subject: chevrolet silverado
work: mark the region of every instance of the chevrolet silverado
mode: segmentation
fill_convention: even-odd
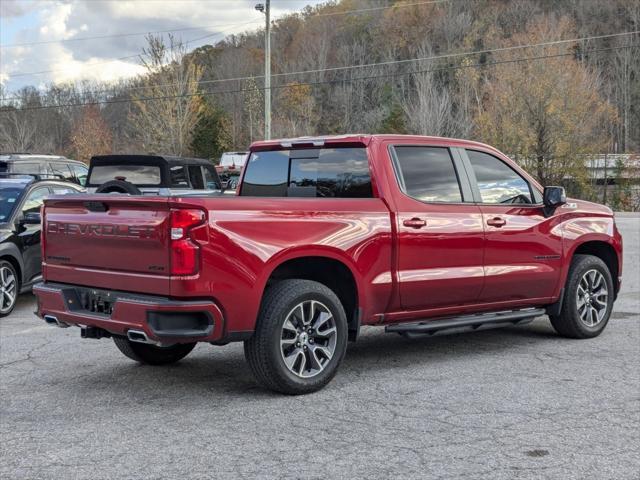
[[[566,198],[562,187],[544,187],[503,154],[490,146],[470,141],[431,137],[391,135],[353,135],[265,141],[252,144],[236,196],[201,196],[70,195],[46,199],[43,211],[43,282],[35,287],[38,315],[53,326],[80,326],[82,338],[112,338],[122,353],[135,361],[155,365],[174,363],[189,354],[198,341],[219,345],[243,340],[246,359],[257,380],[266,387],[289,395],[319,390],[332,379],[344,357],[348,340],[356,341],[361,325],[384,325],[387,331],[410,337],[524,324],[545,313],[560,336],[575,338],[594,338],[604,330],[621,283],[622,241],[611,211],[602,205]]]

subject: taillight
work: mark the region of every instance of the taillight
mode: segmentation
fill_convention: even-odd
[[[204,211],[191,209],[175,209],[171,211],[170,233],[171,251],[171,274],[182,276],[196,274],[199,264],[199,253],[200,249],[199,245],[190,238],[190,230],[202,224],[205,219]]]

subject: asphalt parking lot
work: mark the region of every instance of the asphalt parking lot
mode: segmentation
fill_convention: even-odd
[[[624,286],[608,328],[599,338],[585,341],[568,340],[555,336],[545,316],[523,327],[410,341],[369,327],[350,349],[338,375],[324,391],[303,397],[284,397],[258,388],[244,362],[241,344],[216,347],[200,344],[188,358],[171,367],[141,367],[120,354],[110,340],[80,340],[78,328],[53,329],[32,315],[35,305],[32,295],[23,295],[14,314],[0,321],[0,477],[4,479],[225,478],[551,478],[638,479],[640,472],[640,216],[621,216],[617,219],[625,240]]]

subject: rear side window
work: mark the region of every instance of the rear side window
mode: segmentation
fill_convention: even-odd
[[[160,167],[151,165],[120,165],[94,165],[91,170],[88,183],[90,185],[96,186],[115,179],[122,179],[135,185],[142,186],[156,186],[161,184],[161,172]]]
[[[201,167],[197,165],[188,166],[189,176],[190,182],[191,180],[191,185],[193,189],[204,189],[205,187],[203,179]]]
[[[532,204],[531,195],[528,182],[504,162],[489,154],[477,151],[467,150],[467,154],[475,174],[482,201],[482,203],[493,204]]]
[[[373,196],[368,161],[365,148],[331,148],[316,150],[298,150],[286,151],[254,152],[248,161],[240,195],[249,196],[311,197],[322,198],[369,198]]]
[[[10,169],[11,173],[22,174],[37,174],[46,173],[45,167],[43,167],[43,164],[37,163],[30,163],[17,161],[11,164],[11,168]]]
[[[241,189],[241,195],[250,196],[283,197],[287,196],[287,189],[289,169],[289,151],[268,151],[266,152],[254,152],[251,157],[246,167],[245,175]]]
[[[401,187],[406,194],[415,199],[424,202],[440,202],[459,203],[463,201],[460,186],[452,158],[449,152],[448,148],[412,146],[395,146],[397,168]]]
[[[187,176],[187,172],[185,166],[181,165],[171,166],[170,169],[171,187],[189,187],[189,182]]]
[[[54,194],[63,194],[78,193],[78,191],[72,188],[68,187],[64,187],[55,185],[56,186],[52,186],[53,195]]]

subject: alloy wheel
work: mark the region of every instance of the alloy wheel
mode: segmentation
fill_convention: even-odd
[[[597,270],[591,269],[582,276],[577,288],[576,305],[580,319],[587,327],[594,327],[604,320],[608,305],[608,294],[607,283],[603,275]]]
[[[0,313],[7,313],[12,309],[16,299],[16,288],[17,290],[16,279],[14,273],[8,266],[0,266]]]
[[[288,370],[299,377],[304,378],[314,377],[321,373],[332,359],[336,349],[337,339],[337,328],[332,312],[322,303],[315,300],[306,300],[293,308],[284,320],[281,333],[280,345],[282,358]]]

